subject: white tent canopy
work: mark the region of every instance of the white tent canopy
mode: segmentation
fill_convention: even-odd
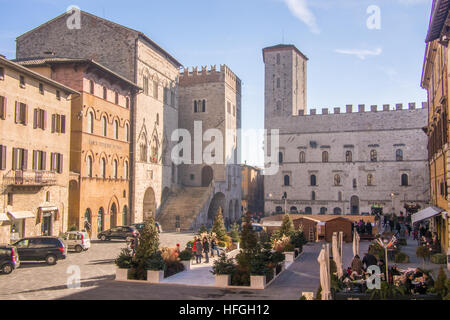
[[[15,212],[8,212],[9,216],[10,214],[14,220],[21,219],[30,218],[34,218],[35,216],[32,212],[28,211],[17,211]]]
[[[439,214],[445,210],[442,209],[437,207],[431,206],[418,212],[412,215],[411,220],[413,224],[420,221],[427,219],[428,219]]]

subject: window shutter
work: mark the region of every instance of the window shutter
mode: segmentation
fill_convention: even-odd
[[[37,151],[35,150],[33,150],[33,159],[32,168],[33,170],[37,170]]]
[[[43,130],[47,129],[46,128],[47,123],[46,122],[47,114],[46,110],[43,110]]]
[[[12,156],[13,154],[12,161],[12,170],[17,170],[17,165],[16,167],[17,161],[17,150],[18,149],[14,148],[13,149]]]
[[[16,100],[15,105],[15,122],[16,124],[19,123],[20,115],[20,109],[19,104]]]
[[[43,152],[42,155],[42,170],[45,171],[46,171],[46,152]]]
[[[0,170],[5,170],[6,168],[6,161],[7,147],[5,146],[1,146],[0,152],[1,150],[1,155]]]
[[[59,154],[59,164],[58,173],[62,173],[63,171],[63,155],[61,154]]]
[[[28,158],[28,150],[24,149],[23,149],[23,165],[22,170],[26,171],[27,170]]]
[[[33,127],[35,129],[37,128],[38,118],[38,114],[39,114],[38,112],[39,110],[35,108],[34,111]]]
[[[52,131],[50,132],[54,133],[55,131],[55,114],[53,114],[52,117]]]
[[[66,117],[67,116],[63,115],[61,117],[61,133],[65,133],[65,127]]]
[[[6,97],[2,97],[2,103],[3,101],[2,105],[0,105],[1,110],[0,114],[1,116],[0,118],[3,120],[7,119],[6,118],[6,103],[7,99]]]
[[[24,125],[27,125],[28,121],[28,111],[27,113],[28,106],[24,104]]]
[[[50,171],[53,172],[54,170],[54,153],[51,153],[51,156],[50,161],[51,159],[50,167]]]

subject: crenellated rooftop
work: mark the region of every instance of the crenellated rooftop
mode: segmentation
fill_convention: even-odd
[[[401,103],[396,104],[392,106],[392,108],[390,104],[385,104],[380,108],[376,105],[370,105],[370,108],[366,108],[366,105],[362,104],[357,105],[357,108],[354,108],[353,105],[346,105],[344,113],[348,114],[353,113],[376,112],[395,111],[407,110],[424,109],[428,108],[428,102],[423,102],[418,107],[414,101],[405,106]],[[304,112],[304,110],[299,110],[298,116],[307,116],[322,115],[341,114],[341,107],[336,107],[332,109],[334,113],[331,113],[329,108],[321,108],[321,114],[318,114],[316,108],[310,109],[309,114]]]
[[[199,67],[193,67],[190,72],[189,67],[184,67],[182,71],[180,71],[180,76],[179,81],[180,85],[193,85],[197,84],[206,83],[220,82],[224,81],[234,89],[240,94],[241,90],[241,81],[230,68],[225,65],[220,65],[220,69],[218,71],[216,65],[211,65],[209,70],[207,66],[201,66],[201,70]]]

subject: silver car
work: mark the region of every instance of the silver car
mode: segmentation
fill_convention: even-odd
[[[65,233],[64,238],[67,248],[71,250],[75,250],[78,253],[85,251],[89,249],[91,245],[89,235],[87,232],[74,231],[70,231]]]

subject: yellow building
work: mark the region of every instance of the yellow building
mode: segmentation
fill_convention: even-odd
[[[261,169],[252,166],[246,165],[241,165],[241,174],[242,206],[243,212],[249,211],[252,213],[264,213],[264,188],[263,177],[261,173]]]
[[[426,130],[428,137],[428,145],[430,176],[430,193],[431,204],[434,208],[429,210],[427,214],[419,214],[421,219],[416,221],[429,221],[431,231],[437,233],[441,243],[442,251],[447,252],[449,245],[449,217],[448,219],[450,177],[449,173],[450,163],[448,116],[450,110],[448,101],[449,93],[448,78],[450,74],[448,68],[449,62],[448,37],[450,37],[448,17],[449,9],[448,1],[434,0],[432,8],[430,23],[426,40],[426,49],[422,75],[421,86],[428,91],[428,125]]]
[[[71,112],[71,140],[70,167],[71,175],[69,185],[69,227],[73,226],[80,230],[85,229],[94,237],[101,231],[118,226],[131,224],[129,196],[130,172],[131,172],[130,149],[132,123],[131,114],[136,93],[139,89],[135,84],[94,61],[86,59],[52,58],[43,59],[23,60],[21,64],[44,74],[48,74],[51,78],[79,91],[81,95],[72,101]]]
[[[45,235],[56,236],[67,230],[68,216],[69,154],[70,148],[70,110],[71,100],[80,94],[74,90],[6,59],[0,55],[0,221],[0,243],[11,243],[23,237]]]

